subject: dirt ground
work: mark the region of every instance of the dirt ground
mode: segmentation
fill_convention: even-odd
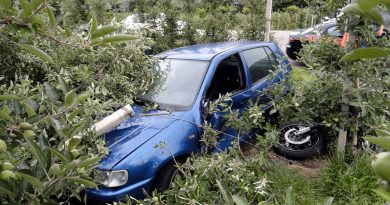
[[[284,165],[289,169],[294,170],[296,170],[304,176],[304,177],[309,179],[318,176],[321,170],[325,167],[326,163],[326,159],[322,158],[316,158],[305,160],[298,161],[294,160],[291,160],[276,154],[272,149],[269,150],[267,158],[272,161],[276,161],[279,162]],[[251,144],[245,143],[241,145],[241,149],[245,157],[249,157],[248,158],[256,156],[259,152],[259,148],[253,144]]]

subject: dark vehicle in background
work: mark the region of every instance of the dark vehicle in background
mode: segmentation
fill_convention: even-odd
[[[329,20],[329,21],[318,24],[301,32],[300,31],[296,32],[292,32],[289,36],[289,41],[286,47],[286,53],[291,59],[295,60],[299,57],[299,53],[303,46],[303,44],[305,44],[316,41],[322,37],[326,36],[335,37],[341,38],[343,36],[343,32],[340,31],[337,26],[337,21],[335,20]]]
[[[299,57],[299,53],[302,48],[304,44],[311,43],[316,41],[323,37],[331,37],[340,40],[342,39],[344,35],[344,32],[338,28],[337,19],[332,19],[316,25],[310,28],[306,29],[302,31],[300,30],[292,32],[289,36],[289,41],[286,47],[286,53],[291,59],[295,60]],[[389,38],[389,27],[381,26],[374,22],[372,22],[372,26],[376,29],[376,36],[379,38],[385,37]]]

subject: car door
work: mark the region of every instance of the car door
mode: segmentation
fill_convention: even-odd
[[[281,69],[279,64],[274,53],[269,48],[265,46],[246,50],[242,51],[243,61],[249,71],[249,78],[251,82],[251,90],[253,95],[251,99],[254,102],[258,102],[256,103],[266,105],[275,98],[269,91],[270,86],[271,86],[279,81],[279,78],[274,78],[274,76],[269,74],[278,69]]]
[[[248,88],[248,81],[247,74],[240,55],[237,53],[227,57],[219,62],[210,85],[206,93],[205,99],[210,103],[214,102],[222,95],[230,94],[231,101],[225,102],[230,105],[233,110],[237,110],[241,113],[247,108],[252,97],[252,90]],[[225,126],[226,121],[224,117],[227,113],[221,110],[213,113],[210,115],[206,116],[206,120],[211,124],[214,129],[221,132],[219,144],[214,151],[226,150],[237,137],[237,133],[235,130]]]

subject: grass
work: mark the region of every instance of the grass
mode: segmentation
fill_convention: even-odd
[[[302,175],[299,171],[287,168],[285,165],[273,162],[270,164],[266,173],[267,179],[272,182],[269,192],[274,200],[281,204],[286,203],[286,191],[289,186],[292,186],[294,195],[295,204],[323,204],[327,198],[332,197],[334,198],[332,205],[341,205],[348,204],[353,205],[384,204],[384,201],[380,200],[372,191],[376,187],[379,180],[372,170],[370,164],[370,157],[366,154],[362,154],[353,159],[351,163],[346,163],[344,160],[336,156],[323,161],[328,165],[314,178],[308,178]]]
[[[339,156],[334,156],[330,159],[330,163],[320,176],[318,180],[318,187],[324,195],[329,195],[335,198],[335,204],[356,204],[362,205],[367,204],[383,204],[384,202],[379,199],[372,191],[375,187],[376,189],[379,179],[373,172],[371,166],[371,161],[369,155],[366,153],[362,153],[348,163]]]
[[[308,70],[304,67],[300,67],[294,66],[293,69],[292,76],[291,78],[297,87],[301,87],[310,86],[310,84],[314,82],[317,78],[312,74],[311,74],[309,70]]]

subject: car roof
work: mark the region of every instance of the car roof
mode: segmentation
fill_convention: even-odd
[[[172,49],[156,55],[156,57],[161,58],[181,59],[198,60],[210,60],[217,55],[224,52],[228,51],[237,50],[237,52],[247,47],[254,47],[268,45],[270,44],[268,43],[257,41],[236,41],[234,42],[219,42],[203,44],[194,45],[183,47]]]

